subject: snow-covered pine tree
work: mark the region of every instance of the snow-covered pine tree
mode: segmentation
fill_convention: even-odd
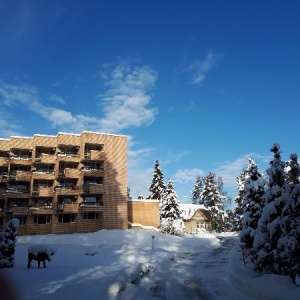
[[[240,233],[240,240],[244,247],[244,253],[245,257],[249,256],[252,250],[253,244],[254,239],[259,220],[261,216],[264,205],[264,199],[263,199],[266,187],[266,181],[262,174],[258,172],[258,168],[254,160],[250,158],[249,161],[247,171],[247,176],[245,179],[244,188],[245,194],[243,204],[243,227]]]
[[[251,258],[254,263],[254,270],[259,271],[265,270],[274,273],[280,274],[282,267],[281,250],[278,246],[278,241],[283,235],[282,217],[281,217],[283,208],[285,204],[286,199],[285,195],[286,183],[285,163],[281,159],[280,144],[274,144],[270,150],[270,151],[274,153],[274,159],[270,162],[270,166],[266,171],[269,176],[269,185],[264,196],[265,204],[259,221],[254,240],[252,252],[253,253]]]
[[[235,206],[233,214],[233,230],[236,231],[241,231],[243,227],[243,203],[245,195],[244,187],[245,183],[246,173],[247,172],[244,168],[236,178],[236,184],[237,182],[236,189],[237,191],[238,189],[238,193],[235,199],[236,206]]]
[[[203,188],[204,182],[204,181],[203,177],[197,176],[196,179],[196,181],[193,188],[192,193],[192,204],[204,204],[204,203],[200,196]]]
[[[162,201],[160,207],[160,216],[161,220],[160,223],[162,232],[174,235],[183,235],[182,218],[182,214],[180,208],[178,197],[176,193],[174,188],[173,181],[169,178],[167,186],[165,189]]]
[[[300,167],[298,163],[298,159],[297,154],[291,154],[290,156],[290,160],[286,162],[286,166],[285,171],[287,175],[286,180],[287,183],[296,184],[298,184],[300,181],[299,182]]]
[[[0,267],[3,268],[8,268],[13,267],[14,263],[15,244],[16,244],[17,229],[19,225],[19,220],[15,218],[13,218],[6,224],[6,228],[4,232],[1,234],[0,247]]]
[[[280,257],[282,261],[281,267],[281,273],[284,275],[290,275],[294,280],[296,274],[300,274],[300,243],[299,245],[300,237],[300,186],[299,182],[300,170],[296,153],[292,154],[289,161],[286,164],[287,180],[289,184],[286,185],[284,196],[284,206],[282,210],[281,222],[282,226],[282,235],[278,241],[278,246],[280,253]]]
[[[153,176],[152,181],[150,185],[149,190],[151,193],[151,195],[147,198],[150,199],[156,199],[160,201],[161,201],[166,186],[164,183],[164,178],[163,173],[160,167],[158,160],[157,159],[154,168]]]
[[[212,218],[212,229],[217,232],[221,232],[226,230],[225,227],[225,214],[223,208],[223,198],[220,192],[216,181],[216,177],[214,173],[210,172],[207,176],[204,177],[204,184],[202,192],[200,196],[204,201],[204,205],[208,208],[211,214]]]

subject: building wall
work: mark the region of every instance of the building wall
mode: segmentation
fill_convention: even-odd
[[[158,228],[159,224],[159,201],[157,200],[137,199],[139,200],[132,200],[128,201],[128,220],[131,224],[135,224],[137,225],[135,226],[130,225],[130,228],[137,229],[144,228],[136,224],[139,224],[145,227],[150,226],[155,227],[153,228]]]
[[[72,134],[60,133],[56,136],[38,135],[31,137],[12,137],[8,139],[0,139],[0,168],[3,174],[0,173],[0,230],[5,228],[5,225],[11,217],[26,219],[26,224],[21,224],[19,228],[19,234],[36,234],[59,233],[86,232],[96,231],[102,229],[128,229],[127,192],[127,140],[125,136],[105,134],[84,131],[80,134]],[[94,205],[82,205],[86,197],[92,194],[100,200]],[[102,183],[90,185],[87,189],[83,179],[88,177],[95,178]],[[101,150],[90,151],[88,155],[84,152],[86,145],[102,146]],[[97,170],[93,169],[87,170],[83,167],[88,163],[98,163],[102,167]],[[61,180],[74,181],[71,187],[67,189],[59,187]],[[36,172],[41,165],[53,168],[50,172]],[[51,199],[51,205],[37,205],[37,202],[46,198]],[[37,224],[33,221],[39,218],[44,219],[47,214],[47,224]],[[28,152],[28,158],[17,157],[18,150]],[[59,203],[61,197],[72,198],[72,203]],[[25,184],[26,189],[16,191],[10,187],[15,186]],[[37,182],[45,183],[47,181],[51,185],[36,189]],[[63,153],[64,149],[71,147],[77,154]],[[60,215],[72,215],[71,222],[61,222],[66,219]],[[61,173],[60,166],[68,166],[72,164]],[[22,171],[14,171],[14,168],[21,167]],[[41,154],[45,149],[51,152]],[[3,173],[6,167],[8,175]],[[12,206],[13,200],[17,204]],[[91,220],[91,215],[96,217]]]

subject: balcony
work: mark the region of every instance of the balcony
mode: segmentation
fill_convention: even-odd
[[[32,196],[41,197],[52,197],[54,196],[54,192],[53,187],[39,187],[34,189],[32,194],[34,195]]]
[[[84,159],[87,160],[96,160],[94,161],[103,160],[105,159],[105,153],[106,152],[102,151],[91,150],[90,152],[86,152],[84,155]]]
[[[103,211],[103,202],[82,202],[78,204],[81,212],[99,211]]]
[[[83,172],[84,172],[84,176],[89,177],[100,177],[104,176],[104,168],[94,169],[86,168],[84,168],[80,171]]]
[[[23,215],[27,215],[28,213],[28,207],[27,205],[21,206],[15,206],[15,205],[11,207],[6,210],[6,213],[15,215],[19,216]]]
[[[32,174],[32,178],[35,180],[40,180],[38,179],[45,180],[53,180],[55,179],[55,175],[54,171],[48,172],[44,171],[46,172],[40,171],[34,171]]]
[[[5,157],[0,157],[0,166],[8,166],[9,164],[9,159]]]
[[[11,175],[10,178],[11,179],[19,181],[30,181],[31,179],[31,175],[33,174],[29,171],[17,171]]]
[[[57,204],[57,210],[58,212],[69,213],[77,213],[78,211],[78,204],[76,203],[59,203],[61,204]]]
[[[65,171],[63,172],[65,177],[68,178],[79,178],[79,170],[77,169],[71,168],[67,168],[63,170]]]
[[[104,188],[103,184],[84,184],[83,188],[83,192],[85,193],[94,194],[103,193],[104,189]]]
[[[63,186],[59,185],[55,187],[55,193],[58,195],[78,195],[79,187],[75,185],[71,186]]]
[[[11,164],[24,165],[31,165],[32,163],[32,158],[28,156],[21,156],[17,155],[13,155],[9,157],[10,161]]]
[[[52,205],[48,205],[42,204],[44,205],[31,205],[28,207],[28,211],[32,214],[34,215],[45,214],[53,214],[53,207]]]
[[[56,160],[56,156],[52,154],[46,154],[42,153],[41,155],[35,158],[35,162],[39,162],[45,164],[55,164]]]
[[[8,181],[8,175],[6,175],[0,174],[0,182],[4,183]]]
[[[56,157],[58,161],[70,162],[74,162],[79,163],[80,161],[80,156],[76,154],[60,153]]]
[[[11,187],[13,188],[9,188],[6,190],[6,194],[7,198],[29,198],[30,196],[30,190],[28,189],[19,189],[15,188]]]

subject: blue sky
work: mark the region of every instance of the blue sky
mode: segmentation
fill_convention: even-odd
[[[222,176],[227,192],[235,198],[235,178],[247,163],[249,157],[253,157],[263,173],[271,157],[270,148],[274,142],[280,143],[283,153],[282,158],[287,160],[290,154],[300,151],[299,131],[300,59],[300,1],[233,1],[181,1],[175,0],[157,1],[117,0],[105,1],[45,1],[20,1],[0,1],[0,104],[0,137],[6,138],[12,135],[32,136],[36,133],[45,134],[56,134],[61,131],[76,133],[87,130],[128,135],[128,184],[131,189],[131,196],[148,195],[148,190],[152,177],[155,160],[159,160],[166,182],[170,177],[174,182],[176,192],[182,202],[189,203],[196,176],[212,171]]]

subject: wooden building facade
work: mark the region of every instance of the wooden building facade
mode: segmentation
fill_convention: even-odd
[[[0,139],[0,231],[4,229],[7,222],[12,218],[18,218],[20,222],[19,235],[34,234],[49,234],[81,232],[90,232],[102,229],[128,229],[127,192],[127,136],[104,134],[84,131],[80,134],[74,134],[60,133],[56,136],[38,135],[31,137],[12,137],[8,139]]]

